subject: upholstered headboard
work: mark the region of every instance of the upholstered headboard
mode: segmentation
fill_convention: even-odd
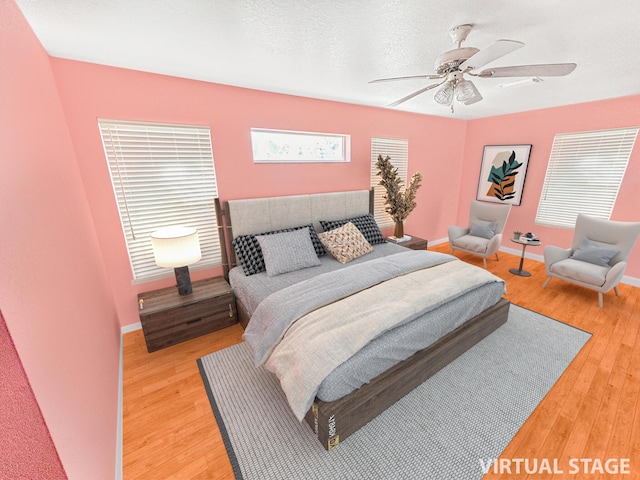
[[[260,198],[232,200],[224,202],[224,211],[220,210],[219,202],[216,200],[216,212],[218,216],[219,231],[225,231],[226,235],[221,236],[221,241],[228,244],[231,267],[236,265],[235,255],[232,244],[232,240],[239,235],[257,234],[302,225],[313,224],[317,231],[322,231],[319,220],[338,220],[365,214],[373,212],[373,190],[357,190],[351,191]],[[224,216],[225,227],[220,216]]]

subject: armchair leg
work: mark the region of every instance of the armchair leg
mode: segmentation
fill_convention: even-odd
[[[598,297],[599,307],[602,308],[603,308],[603,294],[602,292],[598,292]]]
[[[616,295],[616,296],[620,296],[619,293],[618,288],[617,290],[617,286],[614,287],[614,291]]]
[[[495,255],[496,256],[496,260],[499,261],[499,257],[497,252]]]
[[[484,268],[487,269],[487,264],[486,259],[484,256],[483,259]]]
[[[542,287],[542,288],[546,288],[546,287],[550,281],[551,279],[551,277],[547,277],[547,278]]]

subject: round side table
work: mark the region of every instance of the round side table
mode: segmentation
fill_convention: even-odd
[[[519,268],[517,269],[513,268],[508,271],[515,275],[526,277],[532,276],[530,272],[523,270],[523,264],[525,256],[525,251],[527,246],[541,246],[541,240],[524,240],[512,238],[511,239],[512,242],[522,245],[522,254],[520,260]]]

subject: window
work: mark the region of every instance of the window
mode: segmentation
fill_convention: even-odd
[[[389,138],[373,137],[371,141],[371,185],[374,189],[374,217],[376,221],[381,228],[391,227],[395,224],[385,209],[385,204],[384,197],[386,194],[384,187],[379,185],[380,178],[377,174],[378,170],[376,166],[378,155],[389,156],[393,165],[397,168],[400,177],[406,185],[407,180],[408,162],[408,140],[404,139],[395,139]]]
[[[211,143],[210,132],[207,127],[142,123],[99,119],[99,127],[108,164],[133,273],[134,281],[148,280],[168,275],[167,269],[156,266],[149,235],[162,226],[179,225],[195,227],[198,231],[202,254],[198,267],[211,266],[221,263],[221,252],[215,217],[214,199],[217,195],[217,188]]]
[[[610,218],[638,131],[638,127],[608,130],[560,134],[555,136],[535,220],[535,224],[573,228],[578,212],[606,219]]]
[[[251,129],[251,134],[254,163],[302,163],[325,162],[350,162],[350,139],[349,135],[287,131],[256,129]]]

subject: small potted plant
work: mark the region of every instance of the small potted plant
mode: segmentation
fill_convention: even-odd
[[[513,239],[517,240],[518,239],[519,239],[522,234],[522,232],[517,230],[513,232]]]

